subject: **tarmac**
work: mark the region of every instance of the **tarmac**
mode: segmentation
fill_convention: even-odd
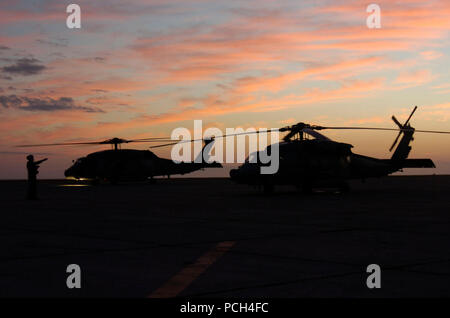
[[[251,187],[233,184],[229,179],[159,179],[155,184],[147,183],[106,184],[77,186],[72,180],[40,180],[38,186],[39,201],[25,201],[26,181],[0,181],[1,204],[0,245],[0,297],[278,297],[450,297],[450,176],[397,176],[351,183],[352,192],[343,194],[332,190],[318,191],[307,196],[290,187],[278,187],[270,197]],[[69,289],[66,284],[68,264],[78,264],[81,271],[81,288]],[[381,288],[368,289],[366,282],[369,274],[366,267],[376,263],[381,269]]]

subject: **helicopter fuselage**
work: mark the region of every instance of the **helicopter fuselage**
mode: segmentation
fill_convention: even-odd
[[[84,157],[77,159],[65,172],[66,178],[117,181],[136,181],[145,180],[157,176],[168,176],[178,174],[185,174],[208,167],[217,167],[217,164],[191,163],[176,163],[169,159],[160,158],[150,151],[146,150],[125,149],[121,150],[108,150],[92,153]]]
[[[306,140],[295,140],[279,143],[280,160],[278,172],[272,175],[263,175],[259,173],[261,164],[257,162],[253,163],[247,161],[237,169],[230,170],[230,176],[234,182],[245,184],[258,185],[270,188],[277,184],[285,184],[311,188],[316,186],[331,185],[342,185],[348,179],[362,179],[385,176],[408,166],[419,167],[435,167],[430,159],[405,159],[401,162],[390,159],[380,159],[356,154],[351,151],[352,145],[333,141],[329,139],[308,139]]]

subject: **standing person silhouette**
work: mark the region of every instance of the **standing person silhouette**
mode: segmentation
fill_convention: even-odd
[[[38,168],[39,170],[39,164],[47,160],[48,160],[48,158],[44,158],[44,159],[38,161],[34,161],[34,159],[33,155],[28,155],[27,158],[28,184],[27,199],[32,200],[36,200],[37,198],[37,188],[36,190],[37,184],[37,174],[39,173]]]

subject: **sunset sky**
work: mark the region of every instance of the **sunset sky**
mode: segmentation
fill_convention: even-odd
[[[381,29],[369,29],[366,25],[368,1],[286,1],[128,0],[20,1],[1,0],[0,9],[0,179],[22,178],[26,177],[25,156],[29,153],[50,158],[41,168],[40,178],[60,178],[73,159],[108,147],[74,146],[25,149],[13,147],[20,144],[102,140],[113,137],[132,138],[167,136],[177,127],[193,128],[193,120],[202,118],[205,127],[268,127],[277,127],[302,121],[313,124],[395,127],[389,116],[394,115],[403,122],[415,104],[419,107],[411,123],[417,129],[450,130],[450,1],[440,0],[373,1],[381,7]],[[410,158],[433,158],[438,169],[414,170],[410,173],[450,173],[450,136],[416,133]],[[389,149],[396,132],[326,131],[326,135],[335,140],[354,144],[353,152],[384,158],[390,157]],[[74,2],[81,7],[81,29],[69,29],[66,25],[66,6]],[[163,157],[170,157],[170,148],[158,148],[153,152]],[[146,149],[149,144],[138,144],[133,148]]]

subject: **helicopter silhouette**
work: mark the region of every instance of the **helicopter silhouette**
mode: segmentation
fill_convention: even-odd
[[[73,161],[73,165],[66,169],[64,174],[66,178],[80,180],[89,180],[95,183],[99,181],[107,181],[112,183],[116,183],[120,181],[137,181],[152,180],[157,176],[169,176],[179,174],[183,175],[197,170],[201,170],[207,168],[221,168],[222,164],[215,162],[209,162],[209,156],[204,148],[214,141],[214,139],[203,139],[204,145],[202,150],[199,155],[201,157],[192,162],[184,162],[176,163],[170,159],[162,158],[159,157],[149,150],[125,149],[121,149],[122,144],[146,142],[159,142],[174,141],[165,137],[157,138],[133,139],[129,140],[118,138],[114,138],[98,142],[74,142],[47,144],[19,145],[18,147],[64,146],[67,145],[104,145],[109,144],[113,146],[113,149],[100,151],[92,153]]]
[[[319,188],[333,187],[338,188],[342,193],[350,190],[347,180],[352,179],[362,179],[385,176],[405,168],[435,168],[435,165],[431,159],[407,159],[411,149],[410,143],[413,139],[414,132],[436,133],[449,134],[450,132],[442,131],[416,130],[408,123],[417,108],[416,105],[403,126],[393,115],[392,120],[398,125],[399,129],[370,127],[326,127],[302,123],[277,129],[281,132],[288,132],[279,145],[279,170],[274,174],[260,174],[260,168],[263,164],[258,160],[259,152],[252,153],[241,166],[230,171],[230,178],[237,183],[244,184],[262,186],[265,193],[273,193],[275,185],[293,185],[301,189],[306,193],[311,193],[314,188]],[[391,147],[390,152],[399,143],[390,159],[380,159],[353,153],[351,149],[353,145],[334,141],[317,131],[326,129],[342,129],[391,130],[399,132]],[[251,160],[252,156],[256,156],[256,160]],[[270,152],[270,145],[265,151]]]
[[[275,185],[294,185],[309,193],[316,187],[337,187],[343,192],[349,192],[348,179],[362,179],[385,176],[405,168],[435,168],[432,159],[407,159],[411,149],[410,145],[414,132],[450,134],[450,131],[417,130],[408,123],[417,109],[416,105],[403,125],[392,115],[392,119],[399,128],[361,127],[329,127],[300,123],[290,126],[264,131],[268,133],[272,131],[288,132],[279,145],[279,170],[273,174],[261,174],[261,166],[268,166],[259,160],[261,151],[250,154],[242,166],[230,171],[230,178],[237,183],[261,186],[267,194],[273,192]],[[98,142],[78,142],[47,144],[22,145],[18,147],[54,146],[63,145],[91,145],[108,144],[113,145],[113,149],[95,152],[76,160],[65,172],[66,177],[75,179],[104,180],[114,183],[120,181],[137,181],[151,179],[156,176],[168,176],[176,174],[186,174],[200,169],[223,167],[219,162],[210,162],[210,156],[204,149],[218,138],[256,133],[260,132],[242,133],[214,136],[204,139],[197,139],[178,141],[164,137],[137,139],[130,140],[114,138]],[[400,131],[390,148],[390,152],[398,145],[390,159],[380,159],[353,153],[351,144],[333,141],[317,131],[326,129],[396,131]],[[165,144],[157,145],[150,148],[170,146],[182,142],[195,142],[202,140],[205,144],[195,161],[176,163],[170,159],[160,158],[149,150],[121,149],[122,144],[141,142],[171,142]],[[264,152],[270,155],[272,145],[268,145]]]

